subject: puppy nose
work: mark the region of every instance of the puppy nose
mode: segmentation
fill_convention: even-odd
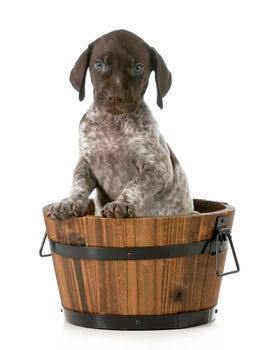
[[[119,95],[108,95],[108,98],[109,102],[117,103],[121,103],[123,99],[123,96]]]

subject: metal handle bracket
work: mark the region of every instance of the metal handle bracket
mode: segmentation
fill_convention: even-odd
[[[217,220],[215,238],[215,243],[216,265],[216,273],[218,277],[221,277],[232,274],[237,273],[240,271],[240,267],[232,239],[231,232],[231,231],[227,226],[227,217],[223,216],[224,217],[219,217]],[[233,257],[236,267],[236,269],[231,271],[225,272],[224,273],[220,272],[220,258],[219,256],[220,252],[220,248],[223,243],[228,241],[229,243],[232,251]]]
[[[47,232],[45,232],[44,237],[43,237],[39,251],[40,258],[41,257],[48,257],[52,255],[50,254],[43,254],[43,251],[44,247],[47,237]]]

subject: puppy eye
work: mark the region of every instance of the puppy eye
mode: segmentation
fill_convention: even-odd
[[[144,67],[142,63],[136,63],[134,67],[134,69],[135,73],[139,74],[143,72],[144,71]]]
[[[101,59],[97,59],[94,64],[94,65],[97,70],[102,70],[104,68],[104,64],[102,60]]]

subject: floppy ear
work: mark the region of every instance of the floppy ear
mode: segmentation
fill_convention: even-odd
[[[72,85],[79,93],[79,100],[81,101],[84,99],[85,95],[85,85],[87,70],[89,66],[89,63],[92,50],[93,44],[90,44],[86,50],[82,53],[76,62],[72,70],[71,71],[70,77],[70,81]]]
[[[153,71],[154,69],[155,73],[155,78],[157,90],[157,104],[162,110],[163,106],[163,103],[162,98],[166,95],[169,90],[171,86],[172,80],[171,74],[166,65],[163,59],[157,51],[153,48],[151,48],[151,66]]]

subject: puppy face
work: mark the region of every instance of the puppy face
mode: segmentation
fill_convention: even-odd
[[[94,89],[94,100],[95,104],[99,109],[113,114],[130,113],[136,111],[147,87],[149,76],[152,70],[151,66],[150,51],[147,45],[141,40],[134,36],[128,37],[128,33],[125,38],[121,34],[114,37],[105,36],[100,39],[94,44],[89,65],[91,79]]]
[[[80,56],[71,72],[70,79],[73,86],[79,93],[79,99],[82,100],[85,96],[85,83],[87,70],[89,67],[91,79],[94,89],[94,101],[96,106],[101,110],[113,114],[132,113],[136,111],[142,99],[148,85],[148,82],[151,71],[154,70],[157,89],[157,104],[161,109],[163,106],[162,99],[168,91],[171,85],[171,75],[166,66],[165,62],[155,49],[151,47],[139,37],[132,33],[124,30],[117,30],[101,37],[89,45],[87,49]]]

